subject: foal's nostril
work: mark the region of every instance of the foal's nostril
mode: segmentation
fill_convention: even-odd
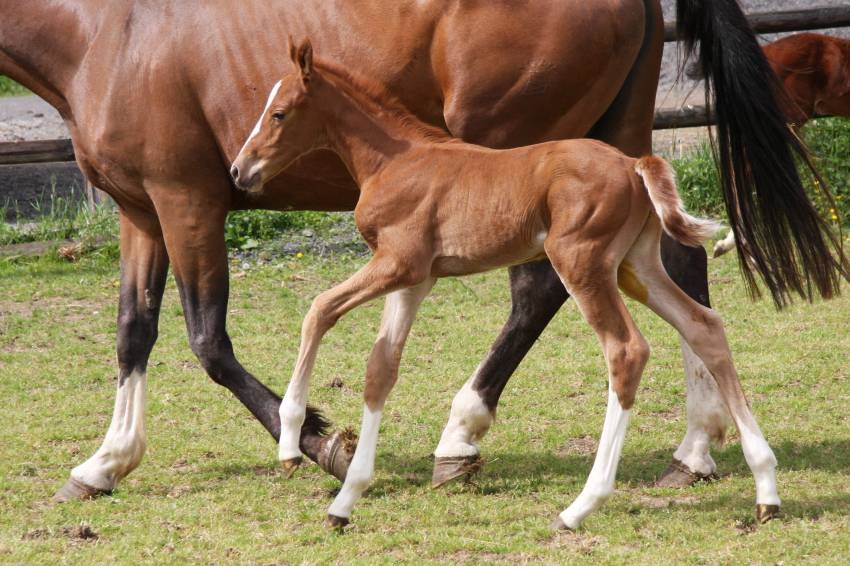
[[[239,171],[238,167],[235,164],[231,166],[230,172],[231,176],[234,181],[238,180],[239,175]]]

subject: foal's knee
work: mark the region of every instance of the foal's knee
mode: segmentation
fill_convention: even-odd
[[[609,364],[611,368],[612,388],[616,394],[622,408],[628,410],[633,406],[641,376],[650,354],[650,348],[643,336],[635,336],[630,340],[609,351]]]

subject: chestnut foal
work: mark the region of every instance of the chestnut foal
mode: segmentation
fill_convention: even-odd
[[[668,321],[709,368],[740,432],[743,451],[756,480],[757,517],[764,522],[774,516],[779,508],[774,472],[776,461],[748,406],[734,368],[719,315],[693,301],[670,280],[661,264],[659,248],[662,230],[685,245],[696,246],[717,228],[713,222],[694,218],[684,213],[669,165],[658,157],[630,158],[610,146],[591,140],[557,141],[509,150],[493,150],[465,143],[419,121],[375,85],[367,84],[328,62],[314,61],[309,41],[289,51],[297,70],[276,84],[256,127],[232,165],[231,173],[238,188],[253,192],[300,156],[322,147],[338,153],[361,188],[355,212],[356,225],[374,253],[372,259],[347,281],[317,296],[304,320],[296,367],[280,407],[281,429],[279,456],[289,474],[300,464],[299,431],[305,416],[308,384],[320,340],[342,315],[366,301],[387,294],[380,332],[368,362],[364,391],[365,405],[359,442],[342,489],[328,510],[328,525],[340,527],[348,523],[352,508],[372,480],[382,406],[396,381],[402,350],[419,305],[438,277],[464,275],[547,257],[601,342],[609,372],[608,406],[596,459],[581,495],[555,520],[555,527],[574,529],[611,494],[630,412],[649,349],[618,292],[618,287]]]

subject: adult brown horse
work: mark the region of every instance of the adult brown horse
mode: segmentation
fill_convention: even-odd
[[[279,398],[238,363],[225,328],[229,280],[223,231],[227,211],[248,208],[295,209],[352,209],[357,198],[356,187],[338,158],[326,153],[306,158],[277,178],[260,197],[236,192],[227,171],[281,70],[280,53],[289,36],[311,37],[325,55],[355,70],[365,69],[422,119],[466,140],[495,147],[515,146],[548,139],[588,136],[602,139],[631,155],[648,153],[663,39],[661,10],[657,0],[542,0],[529,2],[357,0],[341,3],[318,0],[163,0],[156,2],[129,0],[0,0],[0,72],[27,86],[58,109],[69,127],[79,164],[93,183],[107,191],[120,206],[122,260],[117,343],[119,383],[112,423],[99,450],[73,472],[58,498],[85,497],[112,490],[141,460],[145,449],[144,408],[147,359],[156,339],[160,303],[169,263],[177,280],[192,349],[212,379],[232,391],[276,439],[280,435]],[[679,0],[680,31],[690,44],[700,43],[700,67],[716,91],[722,171],[732,224],[750,244],[757,268],[775,300],[782,305],[793,292],[831,296],[837,289],[836,246],[805,195],[791,157],[802,149],[778,117],[768,68],[735,0]],[[511,269],[513,311],[499,339],[453,403],[450,419],[437,450],[437,482],[463,472],[465,460],[478,454],[477,441],[486,433],[505,382],[567,296],[548,263],[539,263]],[[727,417],[713,381],[693,355],[688,353],[689,427],[668,478],[677,481],[713,473],[708,440],[723,435]],[[664,242],[665,262],[674,279],[696,300],[708,304],[704,251]],[[311,412],[300,440],[304,453],[342,475],[346,463],[336,466],[336,437],[323,437],[321,416]]]
[[[764,46],[763,50],[772,68],[782,83],[790,98],[790,104],[784,109],[790,122],[799,128],[815,116],[829,115],[850,117],[850,40],[814,33],[801,33],[785,37]]]

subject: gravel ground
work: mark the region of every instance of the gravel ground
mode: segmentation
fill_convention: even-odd
[[[34,203],[48,201],[51,193],[64,197],[82,195],[83,177],[74,164],[53,164],[55,165],[0,166],[0,206],[14,198],[22,215],[31,216],[35,210]],[[55,110],[36,97],[0,98],[0,141],[12,141],[63,138],[68,136],[67,130]],[[666,44],[657,100],[658,107],[679,107],[685,104],[700,104],[702,100],[701,85],[692,81],[677,79],[677,54],[675,44]],[[687,129],[658,132],[654,135],[654,150],[668,156],[678,156],[706,137],[704,128]],[[757,12],[846,5],[847,0],[742,0],[741,4],[747,12]],[[675,0],[661,0],[667,20],[675,18]],[[823,31],[829,34],[850,36],[850,28]],[[771,34],[763,37],[763,41],[770,41],[782,35]],[[16,210],[7,208],[7,217],[13,217]]]

